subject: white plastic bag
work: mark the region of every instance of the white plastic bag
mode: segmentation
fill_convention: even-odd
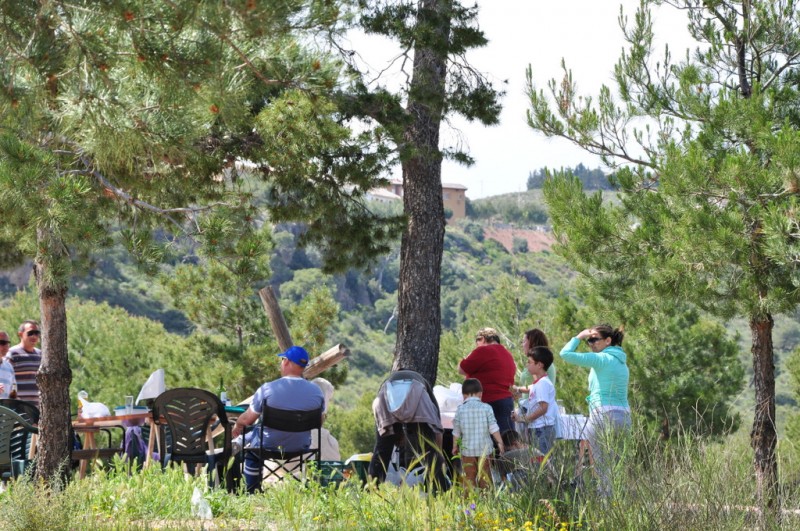
[[[407,472],[406,468],[399,466],[400,455],[397,446],[393,451],[391,460],[388,467],[385,481],[398,487],[404,485],[411,487],[424,483],[425,477],[425,467],[418,466]]]
[[[78,402],[81,408],[80,418],[93,418],[110,416],[110,409],[105,405],[98,402],[88,402],[88,394],[84,389],[78,393]]]
[[[388,464],[386,475],[386,482],[387,482],[396,486],[400,486],[403,482],[403,475],[401,474],[401,470],[406,471],[399,466],[399,452],[396,446],[393,450],[389,465]]]
[[[210,506],[207,500],[203,496],[201,491],[195,486],[191,500],[191,508],[192,516],[204,520],[209,520],[213,518],[213,514]]]
[[[105,417],[110,416],[110,412],[108,407],[102,403],[96,402],[89,402],[84,404],[81,415],[84,418],[90,418]]]

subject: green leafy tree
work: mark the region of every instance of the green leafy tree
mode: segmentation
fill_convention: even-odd
[[[512,241],[512,248],[514,253],[526,253],[529,251],[527,239],[522,238],[518,237],[514,237]]]
[[[744,370],[741,364],[737,339],[728,336],[723,326],[700,317],[696,311],[677,308],[669,312],[654,310],[636,324],[625,341],[626,349],[630,354],[632,408],[651,426],[651,430],[658,430],[665,439],[676,433],[689,433],[701,436],[714,436],[725,435],[739,426],[740,416],[734,409],[733,401],[744,385]]]
[[[580,162],[575,168],[562,168],[560,172],[571,173],[583,183],[584,189],[589,190],[614,190],[615,188],[603,170],[599,168],[591,170],[587,168]],[[527,190],[541,189],[550,172],[546,166],[530,173],[527,182]]]
[[[796,348],[790,355],[787,362],[787,370],[790,375],[793,393],[795,401],[800,401],[800,348]],[[795,441],[800,437],[800,414],[795,411],[788,419],[785,432],[786,440]],[[797,446],[792,444],[790,455],[787,460],[791,459],[792,462],[796,462],[799,455]],[[795,468],[793,471],[796,478],[798,472]]]
[[[158,368],[165,369],[165,381],[168,387],[188,386],[215,389],[221,376],[232,382],[240,380],[242,368],[232,364],[222,356],[204,350],[202,341],[166,332],[161,324],[146,318],[131,316],[123,309],[70,297],[67,302],[70,329],[69,342],[70,364],[75,374],[69,389],[69,404],[74,412],[77,406],[76,397],[79,390],[87,390],[92,401],[98,401],[112,407],[123,404],[124,395],[136,396],[149,375]],[[0,310],[0,322],[20,322],[37,313],[39,302],[35,288],[18,292]],[[236,396],[245,396],[237,385],[230,391]]]
[[[256,231],[250,223],[236,221],[238,216],[254,215],[252,206],[248,205],[243,209],[218,208],[213,214],[200,220],[200,228],[197,265],[180,264],[161,279],[176,308],[184,312],[191,321],[206,330],[217,332],[234,338],[239,356],[243,357],[246,345],[262,343],[269,339],[267,318],[256,295],[256,289],[269,275],[270,234],[266,227]]]
[[[479,199],[470,203],[471,207],[468,213],[469,218],[475,220],[480,219],[495,222],[512,223],[520,227],[528,227],[547,223],[548,219],[547,213],[540,198],[540,194],[535,192],[516,193]]]
[[[163,256],[163,238],[152,230],[162,227],[179,232],[197,232],[202,216],[221,205],[235,206],[253,199],[232,184],[239,179],[268,179],[272,185],[270,210],[273,220],[308,220],[305,241],[317,243],[332,268],[350,260],[362,263],[385,251],[399,220],[379,218],[364,207],[363,198],[382,162],[381,153],[364,149],[364,141],[330,116],[333,108],[323,94],[336,88],[341,66],[301,45],[319,31],[332,32],[341,11],[336,2],[296,0],[269,3],[178,0],[152,2],[24,1],[0,3],[0,194],[0,211],[4,212],[0,240],[13,242],[19,254],[33,259],[40,301],[43,359],[38,379],[42,400],[37,476],[51,480],[67,457],[70,373],[65,302],[69,277],[89,253],[111,243],[111,226],[122,226],[121,239],[146,265],[156,264]],[[239,158],[256,161],[257,171],[241,174],[235,163]]]
[[[312,288],[299,303],[289,306],[287,316],[293,340],[298,344],[302,345],[314,356],[319,355],[330,347],[329,340],[331,328],[339,316],[339,306],[335,301],[330,289],[325,286],[318,286]],[[321,375],[337,387],[343,384],[347,378],[348,371],[346,362],[342,362],[324,371]]]
[[[375,396],[374,392],[363,394],[359,397],[356,406],[346,409],[336,406],[331,407],[325,422],[326,426],[338,440],[341,457],[345,459],[354,454],[367,453],[372,450],[375,442],[375,424],[371,406]]]
[[[797,128],[797,58],[800,54],[800,22],[794,2],[753,1],[644,1],[630,25],[620,17],[628,44],[613,72],[619,99],[615,99],[610,88],[603,86],[597,99],[579,97],[569,70],[561,83],[550,81],[550,98],[530,81],[529,124],[536,130],[553,137],[563,137],[600,156],[612,169],[627,164],[615,174],[621,193],[619,207],[604,205],[601,193],[586,197],[577,178],[558,176],[544,186],[561,253],[590,280],[597,293],[633,308],[638,302],[672,298],[690,302],[723,318],[739,315],[750,321],[756,411],[751,432],[758,499],[766,519],[776,517],[780,506],[776,448],[774,359],[772,341],[773,315],[793,310],[799,302],[796,223],[800,138]],[[701,46],[676,63],[668,49],[660,60],[653,59],[653,26],[649,7],[663,4],[679,7],[688,15],[688,30]]]

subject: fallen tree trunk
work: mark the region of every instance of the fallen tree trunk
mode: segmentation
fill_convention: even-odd
[[[260,289],[258,292],[279,346],[283,352],[293,345],[291,335],[274,292],[270,286]]]
[[[283,352],[293,345],[290,332],[274,292],[271,286],[267,286],[258,292],[279,346]],[[312,379],[327,369],[333,366],[350,354],[348,349],[344,344],[337,344],[322,354],[310,360],[303,374],[306,379]]]
[[[310,360],[303,373],[304,377],[309,380],[315,377],[327,369],[333,366],[350,354],[349,350],[344,344],[338,344],[328,350],[322,354]]]

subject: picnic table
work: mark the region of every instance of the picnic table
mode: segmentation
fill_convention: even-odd
[[[152,455],[156,442],[157,430],[152,429],[152,417],[150,411],[142,411],[129,414],[104,416],[89,418],[79,417],[71,423],[76,433],[84,434],[83,450],[77,450],[73,452],[73,458],[80,460],[79,475],[80,480],[84,478],[89,460],[120,453],[123,448],[98,448],[96,436],[100,430],[118,428],[124,432],[127,428],[144,425],[146,423],[151,426],[147,453],[145,459],[145,465],[149,464],[152,459]]]

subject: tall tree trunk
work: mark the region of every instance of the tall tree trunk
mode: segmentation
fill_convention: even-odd
[[[414,50],[414,62],[407,107],[409,123],[404,132],[405,150],[403,161],[403,200],[407,223],[401,242],[400,267],[398,294],[398,325],[395,357],[393,369],[410,369],[418,372],[432,384],[436,380],[441,329],[440,283],[445,223],[441,184],[441,154],[439,148],[439,134],[445,90],[451,5],[451,0],[421,0],[417,14],[418,33],[427,37],[419,40]]]
[[[70,402],[69,391],[72,375],[69,365],[67,342],[67,324],[65,304],[67,287],[63,266],[69,259],[67,251],[60,239],[47,229],[40,228],[37,232],[39,253],[34,263],[34,269],[40,302],[42,341],[42,360],[37,379],[41,395],[41,411],[39,425],[40,434],[37,446],[37,478],[56,484],[67,477],[67,468],[71,445],[70,436]]]
[[[754,317],[750,320],[755,394],[755,410],[753,426],[751,432],[751,445],[754,450],[754,463],[757,486],[757,494],[762,517],[762,528],[770,527],[780,515],[780,501],[778,495],[778,475],[776,455],[777,438],[775,416],[775,379],[772,334],[774,322],[770,313],[764,316]]]

